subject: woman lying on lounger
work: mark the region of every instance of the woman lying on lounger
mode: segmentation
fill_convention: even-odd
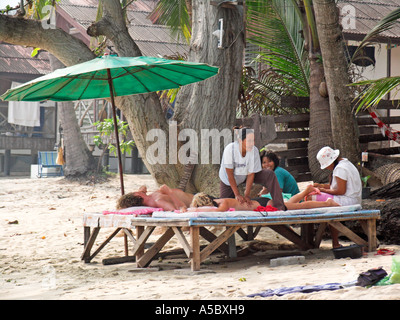
[[[239,211],[254,211],[260,206],[266,207],[268,205],[273,206],[273,200],[261,197],[252,199],[251,200],[250,204],[246,203],[241,203],[237,200],[233,198],[216,199],[204,193],[199,193],[195,195],[188,211],[219,211],[217,212],[228,211],[232,208]],[[315,192],[316,188],[311,185],[308,185],[305,190],[297,194],[284,203],[288,210],[317,208],[322,207],[340,206],[332,198],[325,201],[305,201],[301,202],[310,192]]]

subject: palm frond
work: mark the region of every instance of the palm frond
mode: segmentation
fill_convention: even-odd
[[[168,25],[171,29],[172,35],[177,37],[178,41],[182,36],[188,44],[190,43],[191,33],[191,18],[188,11],[187,5],[185,0],[160,0],[153,12],[152,11],[151,16],[152,20],[156,20],[160,24]]]
[[[358,95],[355,99],[357,102],[356,107],[357,105],[356,113],[363,109],[376,106],[389,92],[395,90],[395,96],[400,90],[400,77],[388,77],[375,80],[366,80],[351,84],[353,86],[364,86],[364,88]]]
[[[378,35],[388,30],[393,27],[394,24],[398,22],[397,20],[400,19],[400,8],[393,11],[383,18],[380,21],[376,26],[372,28],[364,38],[353,55],[352,60],[352,61],[357,58],[365,47],[375,42]]]
[[[248,41],[262,48],[263,52],[259,53],[258,61],[270,67],[276,74],[280,74],[285,85],[291,93],[300,96],[309,96],[309,63],[304,48],[304,40],[301,35],[302,25],[292,1],[286,0],[246,0],[247,12],[247,25],[249,37]],[[282,82],[278,84],[282,87]]]

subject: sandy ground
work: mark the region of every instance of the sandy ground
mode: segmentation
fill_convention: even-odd
[[[270,289],[308,285],[320,285],[333,282],[344,283],[357,279],[359,273],[381,265],[390,274],[392,257],[370,253],[359,259],[334,259],[329,241],[323,241],[321,248],[300,252],[290,246],[288,241],[268,228],[263,228],[257,238],[257,242],[246,243],[237,236],[237,244],[252,249],[246,257],[230,260],[217,253],[203,263],[200,272],[191,273],[188,258],[155,260],[148,269],[137,269],[134,263],[103,265],[101,259],[123,255],[123,237],[115,237],[89,265],[79,260],[83,250],[83,237],[82,214],[86,212],[101,212],[107,209],[113,209],[120,193],[118,176],[108,182],[94,185],[69,182],[62,178],[4,178],[0,179],[0,299],[42,299],[62,300],[77,299],[132,299],[143,300],[176,299],[180,300],[261,299],[312,299],[335,300],[362,299],[400,299],[400,284],[372,288],[352,287],[338,290],[309,293],[295,293],[282,296],[248,298],[247,295]],[[149,191],[155,190],[156,186],[150,175],[125,175],[125,192],[133,191],[143,184],[148,186]],[[305,256],[305,262],[301,264],[275,267],[270,267],[270,258],[288,254]],[[96,245],[102,242],[113,230],[102,228]],[[165,248],[172,249],[179,248],[177,240],[174,236]],[[400,246],[380,244],[385,248],[395,250],[397,256],[400,252]],[[351,244],[342,240],[343,245]]]

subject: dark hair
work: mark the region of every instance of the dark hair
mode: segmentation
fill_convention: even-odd
[[[237,135],[238,139],[242,141],[246,139],[248,133],[249,134],[254,134],[254,129],[249,128],[240,126],[234,126],[233,129],[234,134]]]
[[[117,201],[117,209],[122,209],[137,206],[142,206],[143,204],[143,199],[141,196],[137,196],[132,193],[127,193],[129,194],[122,195]]]
[[[339,154],[337,158],[334,160],[333,165],[334,163],[333,169],[337,166],[339,162],[340,154]],[[333,179],[333,170],[332,173],[330,175],[330,183],[332,183]]]
[[[277,155],[273,152],[272,151],[268,151],[264,150],[260,155],[261,161],[262,163],[263,158],[266,157],[270,160],[274,162],[274,171],[279,165],[279,159]]]

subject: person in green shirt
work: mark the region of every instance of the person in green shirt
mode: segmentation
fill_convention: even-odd
[[[278,182],[282,190],[283,195],[286,200],[292,196],[300,192],[296,181],[292,175],[288,171],[283,168],[279,166],[279,160],[278,156],[274,153],[270,151],[263,151],[261,154],[261,164],[263,169],[267,168],[273,170],[278,180]],[[269,191],[265,188],[263,188],[259,195],[267,195]]]

